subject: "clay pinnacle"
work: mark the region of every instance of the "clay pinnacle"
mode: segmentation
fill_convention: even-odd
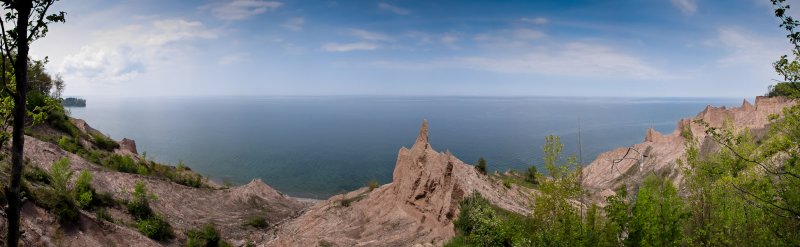
[[[419,135],[416,141],[418,143],[428,143],[428,123],[426,119],[423,119],[422,124]]]

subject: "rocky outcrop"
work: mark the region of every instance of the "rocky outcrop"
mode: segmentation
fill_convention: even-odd
[[[411,148],[400,148],[393,176],[393,182],[370,191],[365,188],[342,195],[337,195],[309,209],[306,213],[282,226],[265,245],[270,246],[316,246],[324,243],[336,246],[411,246],[415,244],[441,245],[455,235],[452,223],[458,212],[458,204],[460,200],[471,193],[476,192],[481,194],[497,206],[524,214],[529,213],[532,191],[514,186],[509,189],[483,175],[448,152],[436,152],[429,142],[427,122],[423,122],[419,135]],[[352,202],[344,204],[343,200]]]
[[[713,127],[721,127],[724,123],[729,122],[738,130],[747,128],[755,132],[763,132],[769,122],[767,117],[771,114],[780,114],[783,108],[797,104],[792,100],[780,97],[756,97],[755,106],[744,100],[740,107],[728,109],[724,107],[718,107],[708,106],[694,118],[689,118],[678,121],[676,128],[672,133],[664,135],[651,128],[647,131],[644,142],[625,148],[618,148],[601,154],[585,168],[582,183],[594,196],[601,203],[605,196],[614,194],[614,190],[624,184],[631,188],[642,180],[647,174],[656,173],[670,177],[676,185],[680,186],[682,182],[682,175],[676,161],[684,156],[686,147],[686,137],[692,136],[704,149],[713,150],[715,145],[712,140],[706,138],[705,127],[694,121],[701,120]]]
[[[138,154],[135,141],[131,139],[125,138],[124,138],[119,142],[120,146],[120,150],[125,151],[123,152],[128,152],[132,154]]]

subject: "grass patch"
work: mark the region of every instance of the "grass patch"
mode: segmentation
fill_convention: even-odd
[[[245,225],[257,228],[267,228],[269,225],[267,221],[265,216],[261,215],[253,215],[246,220]]]
[[[209,223],[198,229],[192,229],[187,232],[187,237],[188,237],[186,245],[188,247],[200,247],[221,246],[219,247],[228,246],[233,246],[229,243],[228,243],[222,239],[220,234],[213,224]]]

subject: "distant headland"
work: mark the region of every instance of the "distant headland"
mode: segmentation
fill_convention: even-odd
[[[70,97],[62,100],[62,105],[65,107],[85,107],[86,105],[86,101],[85,99]]]

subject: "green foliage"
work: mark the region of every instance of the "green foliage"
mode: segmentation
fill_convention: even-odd
[[[172,229],[168,222],[164,220],[161,216],[157,215],[149,216],[151,217],[136,220],[136,227],[138,231],[149,238],[156,240],[165,240],[175,237]]]
[[[58,146],[62,149],[68,152],[75,153],[82,149],[82,148],[78,142],[78,138],[71,138],[64,136],[62,136],[58,141]]]
[[[475,169],[482,174],[487,174],[487,164],[486,160],[482,157],[480,157],[476,165],[475,164]]]
[[[150,207],[150,200],[155,200],[157,199],[155,195],[149,193],[144,183],[140,181],[137,181],[131,194],[131,198],[126,205],[129,213],[132,215],[136,222],[136,226],[140,233],[152,239],[159,240],[165,240],[174,237],[173,231],[169,223],[161,216],[153,212],[153,211]]]
[[[28,168],[23,171],[23,178],[25,178],[28,182],[32,182],[46,184],[50,184],[50,175],[44,170],[38,167],[34,166],[30,167],[25,167]]]
[[[539,175],[538,170],[536,166],[529,166],[526,172],[525,173],[525,180],[530,183],[534,184],[538,184],[538,180],[537,178]]]
[[[265,228],[269,226],[269,225],[265,216],[259,214],[251,216],[246,220],[245,225],[247,226],[251,226],[257,228]]]
[[[65,157],[53,163],[50,170],[50,186],[53,194],[42,196],[41,200],[44,201],[45,207],[50,208],[59,219],[63,223],[73,222],[77,220],[78,214],[78,210],[71,192],[69,189],[68,184],[73,174],[70,168],[69,160]]]
[[[149,201],[155,196],[149,193],[144,183],[138,180],[135,185],[134,190],[131,194],[131,199],[128,201],[127,206],[128,212],[137,220],[151,217],[154,214],[149,205]]]
[[[76,201],[78,207],[85,209],[90,208],[95,200],[95,191],[91,184],[92,180],[92,176],[90,172],[84,169],[80,174],[77,180],[74,188],[74,192]]]
[[[92,138],[92,142],[99,148],[103,150],[109,151],[113,151],[115,149],[119,148],[119,144],[115,141],[108,137],[102,134],[98,133],[93,133],[91,134]]]
[[[188,247],[207,247],[228,246],[232,245],[223,240],[214,225],[209,223],[198,229],[193,229],[188,231],[187,234],[188,237],[186,245]]]
[[[684,203],[677,193],[677,189],[673,186],[671,182],[663,178],[653,175],[649,175],[645,179],[637,195],[636,202],[633,208],[632,213],[633,217],[630,223],[629,237],[625,240],[632,246],[680,246],[683,242],[683,235],[682,230],[683,224],[688,216]]]
[[[524,239],[525,227],[530,227],[531,225],[524,216],[507,212],[501,212],[501,210],[493,206],[478,193],[473,193],[460,203],[460,212],[457,218],[454,222],[454,225],[461,237],[456,238],[446,246],[512,246],[515,242]]]
[[[84,99],[70,97],[63,100],[62,101],[62,105],[66,107],[85,107],[86,105],[86,100]]]

